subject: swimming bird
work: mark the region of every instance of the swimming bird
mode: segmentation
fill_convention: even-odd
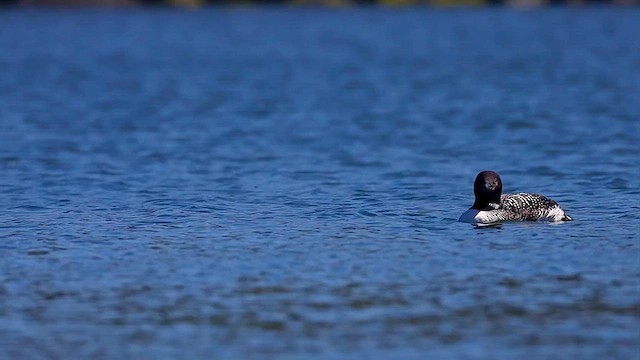
[[[556,201],[539,194],[527,193],[508,194],[502,195],[502,182],[500,177],[495,171],[482,171],[477,176],[474,183],[474,189],[475,201],[472,207],[460,216],[459,221],[462,222],[486,224],[504,221],[546,221],[555,222],[572,220],[559,205]]]

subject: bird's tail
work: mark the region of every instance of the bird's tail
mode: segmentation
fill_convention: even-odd
[[[569,215],[565,214],[564,214],[563,218],[560,220],[565,221],[573,221],[573,220]]]

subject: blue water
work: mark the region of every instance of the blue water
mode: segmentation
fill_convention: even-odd
[[[164,9],[90,10],[4,10],[0,18],[0,359],[444,359],[636,359],[640,357],[640,165],[640,41],[640,9],[600,8],[552,8],[527,11],[500,9],[329,10],[273,8],[184,11]],[[556,199],[576,221],[561,224],[513,223],[482,230],[456,220],[473,203],[472,184],[476,173],[487,168],[500,172],[507,192],[539,192]]]

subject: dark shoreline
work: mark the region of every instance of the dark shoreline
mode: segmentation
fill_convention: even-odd
[[[272,5],[338,7],[360,6],[364,5],[398,7],[424,6],[429,7],[465,7],[488,6],[506,6],[520,8],[533,8],[543,6],[565,5],[572,6],[610,5],[635,7],[640,5],[640,0],[613,0],[609,1],[595,0],[564,1],[560,0],[429,0],[381,0],[377,1],[371,0],[298,0],[294,1],[272,0],[250,1],[222,0],[86,0],[0,0],[0,8],[13,7],[114,7],[160,6],[197,8],[211,6],[239,6]]]

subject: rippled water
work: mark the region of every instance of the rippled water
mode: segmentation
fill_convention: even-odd
[[[638,10],[603,8],[512,10],[385,10],[359,9],[339,11],[279,9],[74,11],[13,10],[0,13],[0,249],[0,358],[135,358],[306,359],[545,358],[631,359],[640,357],[640,280],[639,223],[640,54]],[[558,201],[576,221],[562,224],[515,223],[481,230],[455,220],[472,202],[472,178],[484,168],[501,172],[506,191],[542,192]]]

